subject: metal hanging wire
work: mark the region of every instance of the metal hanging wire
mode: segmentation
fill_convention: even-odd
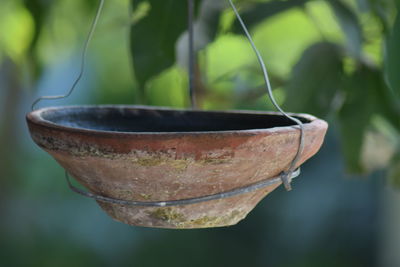
[[[188,56],[189,60],[189,92],[191,104],[192,109],[196,109],[197,107],[195,95],[195,78],[196,56],[196,52],[194,46],[194,0],[189,0],[187,1],[188,5],[188,22],[189,50],[188,48],[189,54]]]
[[[211,195],[181,200],[148,202],[132,201],[121,200],[97,195],[80,189],[72,185],[67,170],[65,173],[66,180],[71,190],[86,197],[94,199],[98,201],[114,204],[137,206],[160,207],[184,205],[192,204],[221,199],[247,193],[282,182],[287,190],[291,190],[291,181],[300,174],[300,168],[296,168],[304,149],[305,136],[303,123],[298,119],[286,113],[275,100],[270,83],[267,69],[262,57],[255,44],[245,24],[232,0],[228,0],[230,5],[242,27],[256,55],[262,69],[268,95],[271,101],[278,111],[284,116],[294,122],[299,126],[300,130],[299,146],[296,154],[287,171],[283,172],[279,176],[263,180],[254,184],[224,192]],[[82,78],[85,70],[86,56],[89,46],[99,20],[104,4],[105,0],[99,0],[99,4],[82,52],[80,70],[78,75],[68,92],[64,95],[46,96],[40,97],[34,101],[31,107],[33,111],[36,105],[43,100],[53,100],[66,98],[71,95]],[[196,109],[195,92],[195,88],[194,84],[195,80],[195,61],[194,38],[194,0],[188,0],[188,18],[189,46],[189,89],[192,107]]]
[[[263,59],[252,38],[245,24],[232,0],[228,0],[230,5],[242,27],[244,31],[246,36],[250,43],[256,55],[260,65],[262,69],[268,95],[271,101],[278,111],[283,115],[289,119],[297,124],[300,128],[300,132],[299,145],[298,150],[295,156],[288,169],[282,176],[282,181],[287,191],[291,191],[291,177],[290,179],[291,174],[295,169],[299,161],[304,150],[305,140],[304,127],[302,122],[298,119],[286,113],[279,105],[276,101],[273,94],[271,86],[267,69]]]
[[[85,70],[86,62],[86,57],[89,46],[90,43],[93,37],[94,33],[102,12],[104,5],[105,0],[100,0],[99,3],[96,13],[95,17],[92,23],[86,40],[84,44],[84,46],[81,57],[80,70],[77,77],[74,81],[71,87],[67,93],[63,95],[46,96],[42,96],[38,98],[32,103],[31,108],[32,112],[34,110],[36,105],[40,102],[44,100],[54,100],[63,99],[68,97],[72,94],[76,87],[78,85],[82,78]]]

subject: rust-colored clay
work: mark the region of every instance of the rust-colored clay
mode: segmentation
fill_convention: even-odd
[[[288,168],[297,151],[299,143],[299,128],[290,124],[276,113],[243,111],[227,112],[186,111],[136,106],[102,106],[98,107],[66,107],[41,109],[26,115],[32,138],[38,145],[49,153],[72,175],[91,192],[104,196],[125,200],[146,201],[160,201],[177,200],[208,195],[241,187],[278,175]],[[235,224],[241,220],[270,192],[280,185],[276,184],[253,192],[229,198],[189,205],[157,208],[124,206],[99,202],[100,206],[114,219],[132,225],[167,228],[200,228],[226,226]],[[305,148],[299,165],[315,154],[322,144],[327,128],[327,123],[312,116],[303,114],[295,114],[305,121]],[[265,128],[259,128],[261,122],[274,119],[278,122],[278,127],[274,127],[272,122]],[[182,130],[173,132],[174,127]],[[102,121],[109,126],[102,126]],[[250,127],[254,120],[254,128]],[[203,121],[196,124],[196,120]]]

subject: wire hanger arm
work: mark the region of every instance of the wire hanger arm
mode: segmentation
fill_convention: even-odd
[[[31,107],[32,112],[33,111],[38,103],[44,100],[54,100],[66,98],[70,96],[71,95],[82,78],[85,70],[86,62],[86,57],[88,49],[100,17],[101,13],[103,9],[104,3],[105,0],[99,0],[99,4],[96,13],[95,17],[91,25],[89,33],[85,42],[81,57],[80,71],[77,77],[73,83],[71,87],[67,93],[63,95],[46,96],[42,96],[36,99],[33,103]]]
[[[263,59],[252,38],[245,24],[232,0],[228,0],[230,5],[236,16],[240,24],[256,55],[260,65],[262,69],[268,95],[271,101],[276,108],[283,115],[297,124],[300,128],[300,138],[299,147],[297,152],[293,160],[290,165],[288,170],[282,178],[285,187],[289,192],[291,189],[291,181],[290,177],[294,170],[295,170],[296,166],[299,161],[301,156],[304,149],[304,127],[302,122],[298,119],[291,116],[284,111],[275,100],[272,90],[267,69]]]
[[[188,56],[189,60],[189,94],[190,98],[191,106],[192,109],[196,109],[197,107],[195,95],[195,74],[196,56],[196,52],[194,46],[194,0],[188,0],[188,35],[189,39],[188,43],[189,49],[188,48],[189,54]]]

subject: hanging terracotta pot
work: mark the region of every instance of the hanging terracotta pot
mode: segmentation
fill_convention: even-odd
[[[278,175],[288,168],[298,150],[300,130],[292,121],[277,113],[243,111],[219,112],[181,110],[136,106],[79,106],[48,108],[34,111],[27,115],[27,119],[32,138],[42,148],[54,157],[65,169],[93,194],[128,201],[167,201],[193,198],[215,194],[246,186]],[[233,225],[240,221],[254,208],[256,204],[281,184],[276,183],[264,188],[236,196],[188,205],[181,205],[170,207],[141,207],[107,203],[98,201],[101,207],[114,219],[132,225],[168,228],[200,228]],[[298,164],[299,166],[318,151],[323,141],[327,128],[327,123],[312,116],[298,113],[296,117],[304,123],[305,147]]]

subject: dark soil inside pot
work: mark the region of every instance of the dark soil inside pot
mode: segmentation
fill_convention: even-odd
[[[41,113],[41,117],[45,120],[58,125],[68,127],[94,130],[118,132],[194,132],[217,131],[231,131],[240,130],[263,129],[276,127],[293,126],[297,124],[281,115],[261,113],[243,112],[219,112],[197,111],[178,110],[120,107],[104,106],[102,107],[67,107],[47,110]],[[306,118],[296,117],[305,123],[309,122]]]

